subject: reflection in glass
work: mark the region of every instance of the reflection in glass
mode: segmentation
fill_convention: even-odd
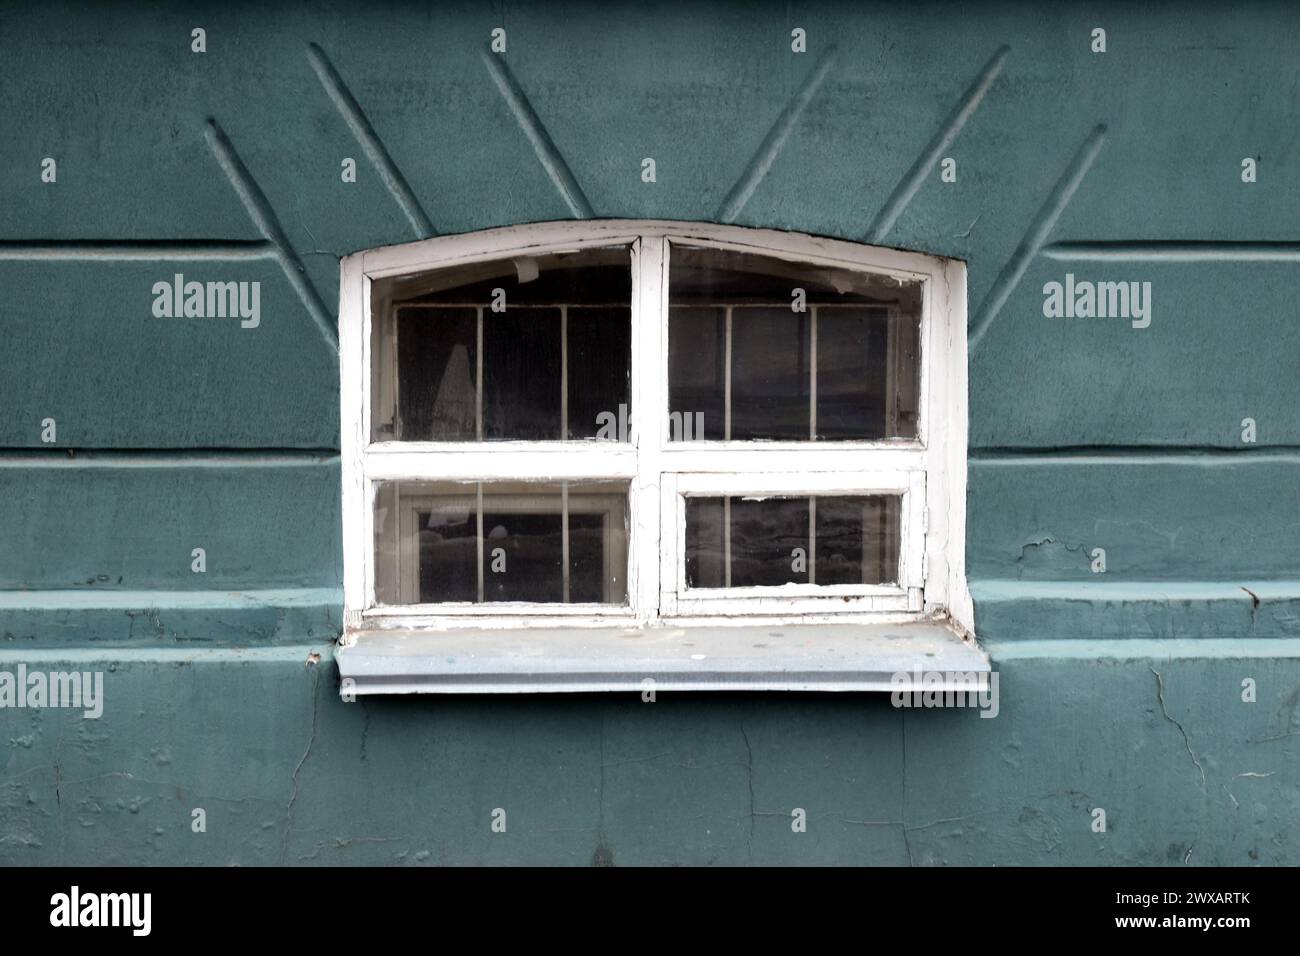
[[[601,427],[604,422],[630,420],[631,302],[630,251],[624,246],[481,262],[377,281],[372,284],[372,441],[462,441],[596,439],[627,441],[626,431]]]
[[[899,575],[901,497],[897,495],[804,497],[686,497],[685,568],[688,588],[725,588],[778,586],[788,584],[842,585],[896,584]]]
[[[919,417],[920,325],[923,286],[920,281],[726,250],[673,244],[670,256],[669,350],[670,440],[740,440],[819,441],[916,439]],[[680,423],[703,418],[703,428],[683,429]]]
[[[556,483],[526,482],[439,482],[389,481],[377,483],[375,516],[376,598],[379,604],[523,602],[626,604],[628,483],[624,482],[573,481]]]

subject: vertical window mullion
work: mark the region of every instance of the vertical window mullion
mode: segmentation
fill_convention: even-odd
[[[476,343],[475,402],[476,436],[477,441],[482,442],[484,438],[483,403],[483,379],[484,319],[483,308],[480,304],[476,310]]]
[[[897,310],[891,307],[886,312],[886,426],[888,434],[896,434],[898,430],[899,414],[900,365],[902,352],[899,316]]]
[[[663,476],[662,449],[668,434],[668,360],[667,347],[668,283],[667,262],[670,248],[666,236],[643,236],[633,244],[631,264],[633,271],[632,328],[632,439],[636,446],[637,472],[631,483],[628,588],[629,603],[637,616],[648,619],[658,616],[661,594],[661,536],[675,533],[672,508],[662,514],[660,492]]]
[[[816,548],[817,544],[816,531],[816,510],[817,500],[816,496],[809,496],[809,514],[808,531],[809,545],[807,557],[808,584],[816,584]]]
[[[477,602],[481,604],[485,602],[485,577],[484,560],[485,554],[484,531],[483,500],[482,482],[476,482],[476,504],[475,502],[476,522],[477,585]]]
[[[560,387],[560,441],[567,441],[569,437],[569,366],[568,343],[568,304],[561,304],[560,309],[561,366]],[[569,481],[561,481],[561,549],[562,571],[562,603],[571,604],[570,522],[569,503]]]
[[[570,531],[569,510],[569,482],[565,479],[561,484],[562,552],[562,582],[563,588],[562,599],[565,604],[571,603]]]
[[[875,510],[874,500],[869,498],[864,501],[861,510],[861,522],[864,529],[872,526],[872,516]],[[861,567],[860,572],[864,577],[869,574],[873,557],[864,543],[862,553]],[[874,560],[879,561],[885,560],[883,552],[883,543],[878,543]]]
[[[882,514],[881,527],[883,531],[880,537],[879,558],[882,567],[888,567],[891,561],[897,563],[899,583],[903,584],[907,579],[906,568],[911,542],[903,541],[901,533],[897,535],[899,542],[899,550],[897,554],[891,554],[888,548],[888,542],[895,537],[891,509],[883,507],[883,502],[880,510]],[[900,522],[903,516],[899,514]]]
[[[732,587],[732,567],[731,532],[731,496],[724,497],[723,516],[724,538],[723,542],[724,550],[724,586],[728,588]]]
[[[815,303],[810,309],[809,358],[809,441],[816,441],[817,437],[818,369],[818,307]],[[810,496],[808,510],[808,549],[806,557],[808,578],[809,585],[816,585],[816,496]]]
[[[809,357],[810,371],[809,431],[809,441],[815,441],[817,437],[817,392],[818,380],[817,376],[818,356],[818,307],[814,304],[811,308],[810,347]]]
[[[724,377],[724,440],[731,440],[732,422],[732,355],[733,333],[733,306],[727,305],[725,313]]]
[[[569,373],[567,328],[568,308],[567,304],[562,304],[560,308],[561,366],[560,387],[561,391],[560,400],[561,422],[560,441],[568,440],[569,394]]]

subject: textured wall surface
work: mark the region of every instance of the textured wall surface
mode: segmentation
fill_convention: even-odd
[[[1299,863],[1300,823],[1300,8],[1283,2],[1237,4],[417,4],[6,5],[0,8],[0,336],[0,669],[105,670],[105,715],[0,708],[0,864],[164,862],[211,863]],[[340,702],[329,650],[341,620],[336,325],[339,256],[364,248],[503,225],[578,217],[704,220],[795,230],[957,257],[969,263],[971,451],[967,554],[978,632],[1001,674],[1001,714],[894,710],[883,697],[664,695],[655,703],[599,697]],[[178,273],[192,280],[261,281],[261,325],[244,330],[235,319],[155,319],[152,286]],[[1151,282],[1151,323],[1043,316],[1044,283],[1077,280]],[[495,27],[508,31],[505,55],[486,52]],[[791,833],[791,808],[807,809],[808,833]],[[207,573],[191,573],[192,548],[206,548]],[[508,809],[508,832],[490,832],[496,807]],[[807,53],[790,51],[792,29],[807,30]],[[957,160],[957,182],[941,182],[942,158]],[[195,807],[207,810],[207,833],[190,832]],[[657,182],[641,182],[642,158],[656,159]],[[340,181],[345,157],[357,159],[357,182]],[[1106,573],[1091,570],[1093,549],[1106,549]],[[193,28],[206,30],[206,52],[192,52]]]

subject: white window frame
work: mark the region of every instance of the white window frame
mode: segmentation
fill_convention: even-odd
[[[797,473],[665,473],[661,485],[662,542],[661,553],[661,613],[666,617],[702,617],[711,615],[800,614],[866,612],[921,613],[924,587],[922,551],[925,473],[914,471],[801,472]],[[891,584],[816,585],[812,584],[687,589],[685,577],[685,505],[687,497],[814,497],[890,494],[902,497],[898,582]],[[804,558],[815,563],[815,553]]]
[[[965,264],[955,260],[792,233],[708,224],[659,221],[611,220],[536,224],[438,238],[359,252],[342,260],[340,301],[341,441],[345,645],[353,631],[390,628],[653,625],[728,619],[736,623],[891,622],[946,618],[967,634],[973,631],[973,613],[965,576],[967,405]],[[584,441],[430,442],[371,442],[371,285],[374,280],[477,262],[627,244],[632,278],[631,435],[628,443]],[[668,262],[672,244],[711,247],[803,263],[869,272],[922,283],[920,403],[917,439],[853,442],[670,442],[668,396]],[[376,605],[374,585],[374,483],[386,480],[432,481],[630,481],[627,605]],[[685,494],[868,494],[876,491],[903,494],[899,586],[787,586],[709,591],[683,588],[682,510]]]

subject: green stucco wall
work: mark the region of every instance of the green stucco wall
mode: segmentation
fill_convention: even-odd
[[[331,4],[54,5],[0,7],[0,449],[0,669],[105,670],[105,714],[0,708],[0,863],[651,863],[1296,864],[1300,858],[1300,401],[1300,10],[1292,4]],[[967,260],[971,322],[968,562],[978,633],[1001,675],[1001,713],[895,710],[884,696],[749,695],[574,696],[340,701],[330,648],[341,621],[337,361],[322,327],[335,323],[339,257],[366,247],[573,215],[595,216],[720,221],[870,241]],[[262,282],[261,324],[153,318],[151,286],[179,272],[190,278]],[[1080,279],[1152,282],[1152,323],[1043,317],[1043,285],[1069,272]],[[508,52],[490,64],[484,52],[493,27],[507,29]],[[957,159],[957,182],[940,182],[939,158]],[[808,53],[790,52],[793,28],[807,30]],[[191,573],[192,548],[206,548],[207,573]],[[343,158],[357,159],[357,183],[340,181]],[[192,28],[206,29],[207,52],[191,52]],[[657,182],[641,182],[642,158],[656,159]],[[791,832],[794,807],[807,810],[807,833]],[[1090,571],[1092,549],[1106,549],[1106,573]],[[192,809],[206,809],[207,832],[191,832]],[[1106,53],[1091,52],[1093,28],[1106,29]],[[43,158],[57,160],[57,182],[42,182]],[[493,809],[508,811],[506,833],[491,831]],[[1241,181],[1245,157],[1257,160],[1257,182]],[[57,421],[57,443],[41,441],[45,418]]]

